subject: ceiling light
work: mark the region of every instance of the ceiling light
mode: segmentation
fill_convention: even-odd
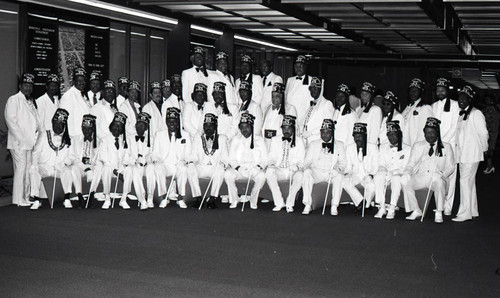
[[[288,51],[297,51],[297,49],[292,48],[275,44],[273,43],[268,42],[247,37],[237,34],[235,34],[234,37],[236,39],[248,42],[262,45],[276,48]]]
[[[191,27],[191,29],[197,30],[205,32],[214,34],[221,35],[223,34],[223,32],[219,30],[213,29],[192,24]]]

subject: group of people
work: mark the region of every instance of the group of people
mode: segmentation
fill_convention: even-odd
[[[337,215],[342,191],[346,191],[355,206],[362,209],[377,204],[378,210],[374,217],[393,219],[402,190],[408,220],[415,220],[423,215],[414,190],[426,188],[433,190],[436,205],[434,222],[443,223],[443,215],[451,215],[458,167],[460,171],[460,206],[454,221],[466,221],[478,216],[475,178],[479,163],[488,149],[488,134],[483,114],[473,106],[474,90],[469,86],[462,87],[457,100],[449,99],[449,80],[440,77],[435,84],[436,102],[428,106],[421,97],[425,83],[416,78],[410,82],[408,92],[409,104],[401,113],[397,95],[387,90],[380,107],[373,102],[375,86],[367,81],[361,87],[359,107],[351,108],[349,86],[340,84],[332,101],[323,96],[323,79],[307,74],[308,61],[305,56],[298,56],[294,64],[294,75],[284,83],[281,77],[273,73],[271,61],[263,61],[260,75],[252,74],[253,59],[245,54],[241,58],[241,76],[235,80],[228,70],[228,54],[219,51],[216,56],[216,71],[206,70],[204,48],[195,47],[192,58],[193,66],[161,82],[153,81],[147,90],[150,101],[141,107],[139,100],[142,89],[139,82],[121,76],[116,83],[106,79],[101,89],[101,79],[98,73],[87,74],[83,68],[75,69],[71,88],[58,99],[59,81],[58,75],[49,75],[45,94],[37,99],[31,98],[35,76],[28,73],[22,75],[19,92],[8,99],[5,114],[8,130],[8,147],[11,151],[14,163],[13,204],[38,209],[45,191],[41,181],[43,177],[59,177],[65,194],[64,207],[74,208],[70,196],[74,189],[80,207],[93,206],[98,185],[102,182],[104,197],[103,210],[111,207],[112,177],[124,181],[118,206],[129,210],[127,199],[133,185],[141,209],[154,208],[155,191],[160,198],[159,207],[165,208],[173,200],[181,208],[187,208],[186,183],[190,186],[193,207],[217,208],[217,204],[228,202],[230,209],[248,201],[250,208],[257,209],[260,189],[267,183],[271,192],[275,211],[293,212],[297,195],[302,188],[303,214],[310,214],[313,206],[313,188],[317,183],[326,182],[331,190],[330,215]],[[88,199],[82,194],[82,178],[91,183]],[[206,194],[200,187],[199,178],[210,178]],[[237,181],[246,183],[246,194],[239,196]],[[221,196],[220,189],[225,181],[229,194]],[[288,182],[286,189],[280,188],[280,181]],[[386,193],[391,190],[390,201],[386,205]],[[249,191],[249,181],[255,182]]]

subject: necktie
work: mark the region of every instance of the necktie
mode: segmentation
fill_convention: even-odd
[[[88,137],[84,135],[84,142],[90,142],[94,139],[92,139],[92,135],[88,136]]]
[[[296,79],[297,80],[301,80],[304,79],[300,76],[297,76]]]
[[[273,105],[272,106],[272,110],[275,110],[279,109],[280,105],[275,105],[277,106]]]
[[[144,142],[145,138],[145,136],[135,136],[136,142],[139,141]]]
[[[317,101],[315,100],[311,101],[310,102],[310,106],[315,106],[317,103]]]
[[[459,116],[461,116],[465,114],[466,114],[467,111],[466,110],[462,110],[459,112]]]
[[[268,76],[265,76],[263,80],[263,85],[265,88],[267,77]]]
[[[196,71],[198,72],[202,71],[202,72],[206,78],[207,76],[208,78],[208,74],[205,68],[203,67],[196,67]]]
[[[115,144],[114,142],[116,149],[119,149],[119,138],[117,137],[115,137]]]
[[[429,153],[428,151],[429,156],[432,156],[434,153],[434,147],[433,149],[434,145],[432,142],[430,145]]]
[[[96,104],[97,102],[97,95],[98,94],[94,93],[93,100],[93,104]]]
[[[363,147],[359,148],[358,153],[358,160],[361,161],[363,160],[363,148],[361,148]]]
[[[203,104],[199,105],[197,107],[199,111],[202,110],[203,110]]]

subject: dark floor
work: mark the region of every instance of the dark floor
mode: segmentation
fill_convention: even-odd
[[[259,210],[229,210],[226,205],[217,210],[182,210],[175,206],[142,212],[138,210],[65,210],[61,207],[51,210],[46,207],[36,212],[13,206],[0,208],[0,292],[2,297],[64,297],[75,296],[100,297],[104,296],[137,297],[155,296],[242,297],[252,296],[297,297],[321,296],[338,297],[402,297],[411,296],[500,297],[500,247],[500,217],[499,176],[485,176],[479,172],[478,182],[480,218],[466,223],[453,223],[447,216],[443,225],[434,224],[431,216],[424,223],[404,221],[404,213],[398,213],[395,220],[374,220],[372,210],[365,219],[353,212],[349,206],[342,206],[338,217],[322,216],[319,209],[309,215],[273,213],[271,204],[262,204]]]

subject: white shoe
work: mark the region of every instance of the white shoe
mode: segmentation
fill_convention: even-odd
[[[173,192],[174,193],[170,193],[169,196],[169,200],[173,200],[175,201],[177,200],[179,195],[177,193]]]
[[[229,196],[227,195],[222,195],[221,198],[221,203],[229,203]]]
[[[63,204],[66,209],[69,209],[73,208],[71,201],[69,199],[65,199],[63,203]]]
[[[254,210],[258,209],[258,206],[256,202],[255,204],[250,202],[250,208]]]
[[[229,208],[233,209],[237,207],[238,203],[238,201],[235,201],[231,203],[229,207]]]
[[[243,203],[249,202],[250,196],[241,195],[240,198],[240,202],[245,202]]]
[[[281,211],[281,209],[282,209],[286,206],[282,204],[280,205],[276,205],[272,210],[272,211],[277,212]]]
[[[102,193],[95,193],[94,197],[95,199],[96,200],[101,202],[106,200],[106,199],[105,195],[101,192]]]
[[[441,211],[436,211],[435,214],[435,220],[434,218],[435,223],[443,223],[443,215]]]
[[[120,201],[119,206],[126,210],[129,209],[130,209],[130,207],[126,201]]]
[[[30,201],[29,200],[23,199],[21,199],[21,200],[17,205],[20,207],[28,207],[33,205],[35,203]]]
[[[471,220],[463,217],[458,216],[454,218],[453,217],[452,221],[457,222],[463,222],[469,220]]]
[[[261,202],[264,203],[268,203],[271,201],[268,199],[262,199]]]
[[[166,198],[162,200],[159,205],[159,208],[165,208],[169,203],[170,202],[168,198]]]
[[[42,204],[41,203],[39,200],[37,200],[31,205],[30,209],[32,210],[36,210],[40,208],[38,207],[41,207]]]
[[[154,205],[153,198],[151,198],[147,200],[147,207],[150,208],[154,208]]]
[[[181,209],[186,209],[187,207],[186,202],[185,204],[184,200],[179,200],[178,199],[177,204]]]
[[[149,204],[145,201],[143,201],[140,205],[140,210],[145,210],[149,208],[148,205]]]
[[[303,215],[307,215],[310,214],[311,210],[311,206],[308,205],[307,204],[302,212]]]
[[[109,208],[111,205],[111,200],[108,198],[107,198],[102,206],[102,209],[109,209]]]
[[[380,208],[377,213],[376,213],[374,217],[377,218],[383,218],[383,216],[387,213],[385,208]]]
[[[445,216],[451,216],[452,213],[451,210],[445,210],[444,213]]]
[[[417,209],[413,211],[410,215],[405,218],[408,220],[414,220],[422,216],[422,211],[419,209]]]
[[[291,206],[286,206],[286,209],[287,213],[293,213],[294,212],[294,208]]]
[[[389,219],[390,220],[395,218],[395,210],[391,205],[391,208],[390,206],[387,214],[386,219]]]
[[[333,216],[337,216],[338,215],[338,211],[337,206],[331,206],[330,214]]]

